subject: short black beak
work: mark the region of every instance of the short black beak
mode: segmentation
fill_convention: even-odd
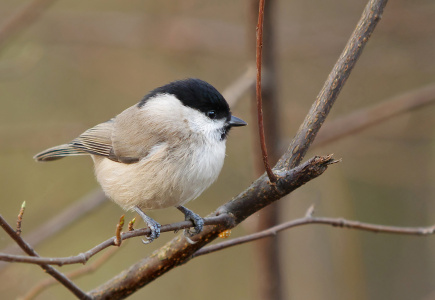
[[[231,116],[231,118],[228,124],[232,127],[246,126],[247,124],[246,122],[241,119],[234,116]]]

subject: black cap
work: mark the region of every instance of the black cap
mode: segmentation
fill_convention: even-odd
[[[139,102],[138,106],[141,107],[147,102],[147,100],[159,94],[171,94],[181,101],[183,105],[190,107],[206,114],[212,111],[214,112],[213,118],[218,119],[226,119],[230,120],[231,117],[229,105],[221,94],[210,84],[202,80],[193,78],[175,81],[155,89],[149,93]]]

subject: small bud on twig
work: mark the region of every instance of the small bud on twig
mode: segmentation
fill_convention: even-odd
[[[136,220],[136,218],[133,218],[128,224],[128,231],[133,231],[134,229],[134,224]]]
[[[27,202],[23,201],[20,211],[18,215],[17,222],[16,233],[19,237],[20,236],[22,231],[21,228],[22,220],[25,208],[26,203]]]
[[[119,222],[116,227],[115,239],[114,242],[115,246],[120,246],[122,242],[121,236],[121,232],[123,228],[124,224],[125,215],[122,215],[120,218]]]

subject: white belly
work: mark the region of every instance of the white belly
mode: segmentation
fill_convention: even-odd
[[[135,205],[144,210],[165,208],[182,205],[196,198],[217,179],[223,165],[225,154],[225,141],[212,145],[191,146],[197,150],[188,153],[168,148],[166,144],[162,144],[150,155],[136,163],[126,164],[116,162],[101,156],[92,156],[95,164],[95,172],[97,179],[107,196],[123,208],[130,211]]]

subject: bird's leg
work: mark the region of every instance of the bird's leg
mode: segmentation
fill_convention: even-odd
[[[194,231],[189,230],[191,229],[186,229],[184,230],[184,234],[190,243],[192,241],[188,238],[196,234],[200,233],[203,229],[204,224],[204,220],[199,215],[188,209],[183,206],[178,206],[177,209],[181,211],[185,216],[185,220],[188,221],[192,221],[194,225]]]
[[[150,235],[146,237],[146,240],[142,239],[142,240],[144,244],[148,244],[152,242],[152,241],[160,236],[160,229],[161,225],[153,219],[145,214],[138,206],[133,207],[135,210],[141,217],[147,225],[151,231]]]

